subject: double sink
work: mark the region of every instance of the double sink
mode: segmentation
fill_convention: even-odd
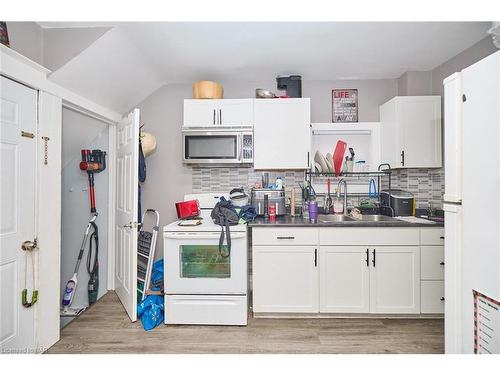
[[[377,214],[370,215],[366,214],[355,218],[350,215],[338,214],[319,214],[318,217],[318,222],[325,223],[348,222],[391,222],[398,221],[400,220],[388,216]]]

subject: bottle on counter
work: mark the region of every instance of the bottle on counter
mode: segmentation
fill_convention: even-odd
[[[277,190],[279,190],[283,189],[283,181],[282,177],[277,177],[275,184]]]
[[[309,218],[312,223],[316,223],[317,222],[318,214],[318,202],[314,200],[309,202]]]
[[[277,203],[276,203],[269,205],[269,221],[271,222],[275,222],[276,220],[276,207]]]

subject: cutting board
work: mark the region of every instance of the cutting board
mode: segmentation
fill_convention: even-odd
[[[347,148],[347,143],[341,140],[338,140],[333,154],[333,163],[334,169],[336,176],[339,176],[341,172],[344,158],[344,155]]]

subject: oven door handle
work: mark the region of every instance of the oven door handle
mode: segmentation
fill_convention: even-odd
[[[220,239],[220,233],[203,233],[197,232],[199,233],[193,232],[188,233],[174,232],[164,233],[163,237],[169,239],[191,239],[195,240],[212,239]],[[238,232],[237,233],[231,232],[231,240],[238,239],[242,239],[246,237],[246,233],[242,233]]]

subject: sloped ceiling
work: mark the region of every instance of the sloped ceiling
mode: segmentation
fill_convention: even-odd
[[[109,31],[75,58],[51,74],[49,79],[77,93],[119,113],[124,113],[130,109],[165,83],[162,73],[154,68],[144,57],[142,53],[121,28],[117,27]]]
[[[57,28],[43,29],[43,52],[44,54],[43,65],[52,71],[55,71],[86,49],[104,34],[112,28],[110,27],[88,27],[84,28]]]
[[[51,79],[90,99],[123,114],[164,84],[184,82],[189,83],[202,79],[225,81],[254,81],[271,80],[278,75],[292,73],[301,74],[304,80],[361,79],[397,78],[407,71],[426,71],[431,70],[485,37],[490,22],[438,22],[380,23],[348,22],[306,23],[119,23],[77,56],[52,74]],[[56,27],[71,27],[68,22]],[[46,23],[41,27],[52,27]],[[75,26],[82,27],[81,21]]]

